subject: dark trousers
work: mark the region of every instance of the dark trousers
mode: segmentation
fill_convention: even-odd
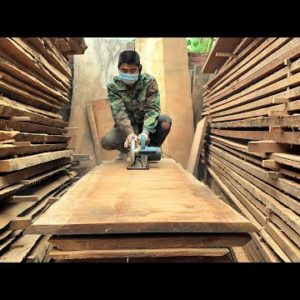
[[[118,150],[122,152],[126,152],[129,150],[124,147],[124,143],[126,139],[127,135],[123,132],[116,126],[101,138],[101,144],[104,149],[109,150]],[[149,146],[153,146],[160,147],[166,138],[170,131],[172,123],[172,119],[167,115],[163,114],[158,117],[158,123],[156,129],[154,133],[150,133],[149,136],[150,141]],[[137,135],[141,133],[143,126],[142,125],[138,126],[133,126],[134,130]],[[167,122],[170,126],[167,130],[161,126],[162,122]]]

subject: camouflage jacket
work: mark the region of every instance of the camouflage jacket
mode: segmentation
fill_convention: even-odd
[[[133,133],[136,126],[141,124],[143,127],[143,131],[154,132],[157,125],[157,119],[160,113],[160,96],[157,83],[155,78],[147,73],[144,73],[140,75],[139,79],[131,91],[129,90],[125,84],[116,75],[113,79],[112,82],[108,84],[108,99],[110,103],[113,117],[116,125],[126,134]]]

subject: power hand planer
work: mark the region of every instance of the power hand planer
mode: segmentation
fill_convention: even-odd
[[[146,144],[146,140],[145,136],[142,135],[139,141],[135,141],[133,137],[130,144],[129,159],[127,169],[132,170],[142,170],[149,169],[149,166],[148,161],[159,161],[161,158],[161,149],[160,147],[148,146]]]

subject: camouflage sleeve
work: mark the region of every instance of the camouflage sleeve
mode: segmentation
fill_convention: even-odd
[[[111,108],[113,118],[115,123],[120,129],[122,131],[127,135],[131,133],[134,133],[130,120],[126,111],[126,108],[122,99],[118,94],[113,84],[108,84],[107,88],[108,90],[108,98]]]
[[[153,79],[148,88],[146,95],[146,103],[144,120],[143,129],[144,132],[154,132],[157,125],[159,115],[161,110],[160,107],[160,96],[157,83],[155,79]]]

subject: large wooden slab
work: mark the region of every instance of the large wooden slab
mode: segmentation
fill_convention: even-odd
[[[29,233],[52,234],[99,234],[103,233],[182,232],[250,232],[255,231],[254,226],[247,220],[218,198],[204,185],[197,180],[172,159],[164,159],[158,163],[151,165],[150,170],[126,170],[126,162],[106,162],[95,168],[78,181],[66,194],[37,220],[30,229]]]
[[[191,91],[191,83],[188,66],[188,58],[185,38],[137,38],[135,41],[135,50],[140,54],[143,71],[153,75],[156,79],[158,84],[160,95],[161,113],[169,115],[172,119],[172,128],[162,147],[163,152],[173,158],[186,168],[189,157],[192,142],[194,133],[193,114],[193,105]]]
[[[225,62],[228,58],[229,57],[216,56],[217,51],[218,52],[232,52],[236,47],[242,39],[243,38],[231,38],[225,37],[227,38],[218,38],[213,47],[213,48],[208,57],[203,68],[203,73],[211,73],[215,72],[215,70],[220,68]]]

